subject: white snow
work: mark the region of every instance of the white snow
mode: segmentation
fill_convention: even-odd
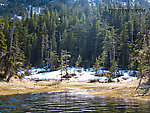
[[[95,76],[95,71],[94,73],[92,68],[85,70],[84,68],[80,69],[79,69],[72,67],[70,68],[68,68],[68,73],[70,74],[74,74],[75,72],[76,76],[73,76],[67,80],[68,82],[75,81],[83,81],[96,80],[100,82],[104,82],[108,80],[108,78],[106,77],[101,77]],[[29,71],[31,74],[30,76],[26,76],[23,78],[28,79],[34,79],[49,80],[61,80],[61,77],[65,75],[66,73],[66,71],[62,71],[61,73],[61,70],[49,72],[43,73],[37,73],[41,71],[47,71],[43,68],[39,68],[35,69],[33,66]],[[126,71],[122,71],[123,75],[123,76],[112,79],[110,79],[114,82],[117,82],[119,80],[120,82],[127,81],[131,81],[139,79],[137,77],[133,77],[129,75],[133,73],[134,72],[129,72],[127,69]],[[100,72],[102,72],[101,67],[99,71]],[[105,71],[104,69],[104,72],[108,72],[110,71]],[[61,74],[62,72],[62,76]]]
[[[123,76],[116,78],[112,79],[113,82],[117,82],[119,79],[120,82],[125,81],[131,81],[139,79],[136,77],[129,76],[129,74],[128,73],[124,73],[124,76]]]
[[[22,18],[22,16],[16,16],[20,21]]]
[[[5,4],[1,3],[0,2],[0,6],[5,6]]]
[[[27,79],[42,79],[40,80],[44,79],[45,80],[46,79],[59,80],[61,79],[60,73],[62,72],[59,71],[52,71],[54,72],[50,72],[44,73],[36,74],[24,77]]]

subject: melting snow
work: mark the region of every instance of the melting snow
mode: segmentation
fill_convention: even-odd
[[[104,82],[108,80],[108,78],[106,77],[99,77],[95,76],[95,72],[91,72],[94,70],[91,68],[86,70],[82,68],[82,69],[79,70],[82,72],[79,72],[77,68],[71,67],[73,68],[68,68],[68,73],[70,74],[74,74],[75,72],[76,76],[74,76],[68,79],[69,83],[71,81],[83,81],[96,80],[100,82]],[[52,79],[50,80],[61,80],[61,77],[65,75],[67,73],[64,71],[61,72],[61,70],[50,72],[43,73],[39,73],[37,72],[46,71],[44,68],[40,68],[36,69],[33,67],[28,71],[33,75],[27,76],[25,76],[25,79],[35,79],[48,80]],[[137,77],[133,77],[129,75],[133,74],[133,72],[126,71],[122,71],[123,75],[123,76],[112,79],[111,79],[113,82],[117,82],[119,80],[120,82],[125,81],[130,81],[137,80]],[[100,70],[98,71],[102,73],[102,70]],[[109,71],[105,71],[103,72],[107,72]],[[48,71],[50,71],[49,69]],[[62,72],[62,76],[61,74]]]

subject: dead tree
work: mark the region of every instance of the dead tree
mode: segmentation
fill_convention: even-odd
[[[14,33],[15,21],[15,9],[14,11],[13,20],[13,24],[12,29],[10,41],[10,46],[9,50],[5,55],[0,58],[0,62],[3,64],[1,65],[5,67],[4,72],[3,78],[4,77],[8,82],[9,80],[13,75],[12,70],[13,66],[10,61],[11,60],[13,60],[13,64],[15,62],[15,58],[12,48],[13,37]],[[10,74],[8,77],[9,72]]]

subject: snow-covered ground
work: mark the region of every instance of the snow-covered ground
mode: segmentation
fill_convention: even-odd
[[[95,71],[94,73],[92,68],[87,69],[81,68],[83,69],[79,69],[72,67],[67,69],[69,74],[74,74],[75,72],[76,76],[73,76],[67,80],[70,82],[71,81],[84,81],[95,80],[101,82],[109,81],[107,77],[101,77],[95,76]],[[61,70],[49,72],[41,73],[38,72],[45,71],[47,71],[43,68],[39,68],[35,69],[33,66],[29,71],[31,74],[30,76],[26,76],[23,78],[28,79],[33,79],[48,80],[60,80],[62,76],[64,76],[67,73],[64,71],[61,72]],[[123,74],[123,76],[119,77],[112,79],[114,78],[110,79],[114,82],[118,82],[119,79],[120,82],[127,81],[131,81],[139,79],[136,77],[129,76],[134,73],[132,72],[131,72],[127,70],[126,71],[122,71],[118,72]],[[101,67],[99,71],[99,73],[102,73]],[[104,70],[104,72],[110,72],[105,70]],[[22,72],[23,74],[23,71]],[[82,72],[79,72],[80,71]],[[62,75],[61,74],[62,72]]]
[[[119,79],[120,83],[122,81],[130,81],[137,80],[137,77],[133,77],[128,74],[130,73],[124,73],[124,76],[123,76],[116,78],[112,79],[113,82],[117,82]]]

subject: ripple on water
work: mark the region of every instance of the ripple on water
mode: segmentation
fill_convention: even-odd
[[[22,95],[15,95],[7,97],[8,96],[0,97],[0,112],[29,112],[27,113],[34,112],[40,113],[45,112],[56,112],[67,113],[72,112],[70,113],[81,112],[113,112],[117,113],[122,112],[142,112],[142,113],[150,111],[150,103],[146,103],[142,105],[137,103],[133,101],[120,99],[115,99],[107,98],[103,96],[97,97],[96,97],[83,92],[85,92],[85,90],[83,91],[77,91],[77,93],[75,92],[61,92],[41,93],[34,93]]]

